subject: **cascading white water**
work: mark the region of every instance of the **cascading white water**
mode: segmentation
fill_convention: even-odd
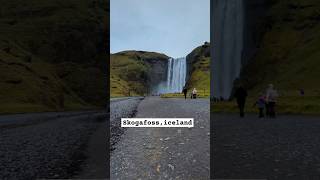
[[[244,13],[244,4],[243,0],[214,0],[212,5],[213,7],[213,31],[212,42],[214,43],[212,57],[213,57],[212,66],[213,70],[212,75],[213,81],[212,85],[213,93],[213,97],[228,99],[230,97],[233,85],[233,81],[239,76],[241,68],[242,53],[243,45]]]
[[[186,79],[186,75],[187,67],[186,58],[184,57],[182,58],[178,58],[174,59],[172,58],[168,59],[167,72],[167,77],[165,82],[162,82],[157,85],[157,87],[155,87],[153,92],[157,94],[167,93],[171,93],[182,92],[184,85],[185,87]]]
[[[185,86],[186,80],[186,59],[184,56],[183,58],[179,58],[175,59],[171,58],[168,60],[167,81],[166,84],[167,82],[166,92],[169,93],[180,92],[182,91],[184,86]]]

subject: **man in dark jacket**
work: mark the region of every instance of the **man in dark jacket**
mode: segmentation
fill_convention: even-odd
[[[185,98],[186,100],[187,94],[187,88],[185,87],[184,86],[183,91]]]
[[[248,95],[246,89],[242,86],[240,85],[236,90],[234,95],[237,101],[238,106],[240,113],[240,117],[244,117],[244,110],[246,99],[246,98]]]

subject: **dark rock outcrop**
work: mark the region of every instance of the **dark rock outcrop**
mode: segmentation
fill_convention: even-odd
[[[271,18],[267,16],[267,12],[273,3],[273,0],[244,0],[244,10],[245,14],[244,29],[244,42],[243,51],[242,64],[244,65],[253,58],[259,47],[263,36],[266,31],[271,28],[272,25]]]
[[[124,51],[116,53],[111,55],[111,75],[114,77],[120,76],[121,78],[120,72],[125,73],[121,79],[126,82],[128,82],[128,87],[122,87],[125,89],[134,89],[131,91],[135,91],[135,93],[142,95],[151,93],[153,87],[155,87],[160,83],[166,81],[167,75],[168,58],[171,58],[164,54],[154,52],[138,51],[131,50],[129,51]],[[132,73],[136,75],[140,74],[138,78],[132,79],[129,77],[130,72],[122,72],[127,71],[126,69],[118,71],[122,68],[124,63],[129,69],[129,71],[136,66],[139,66],[139,69],[137,69]],[[120,84],[116,81],[111,81],[111,85],[116,89],[120,89]],[[122,63],[114,61],[123,61]],[[111,95],[115,94],[111,91]]]
[[[159,53],[154,52],[140,51],[125,51],[118,53],[118,54],[130,56],[135,59],[143,61],[147,66],[149,66],[148,80],[148,84],[149,88],[153,87],[161,82],[166,80],[167,74],[168,59],[171,58],[167,56],[167,55]]]
[[[242,66],[241,70],[240,77],[234,81],[234,86],[237,86],[238,82],[244,84],[247,88],[251,88],[251,83],[247,76],[248,67],[253,60],[254,62],[259,49],[261,48],[261,44],[264,36],[267,31],[271,29],[273,25],[272,18],[268,13],[275,1],[273,0],[261,0],[257,1],[253,0],[244,0],[244,13],[245,11],[244,17],[245,21],[244,22],[243,47],[242,58]]]
[[[167,60],[151,59],[149,60],[147,60],[146,63],[149,64],[150,68],[149,78],[149,85],[150,87],[154,87],[160,83],[166,81],[167,75],[167,70],[168,62]]]

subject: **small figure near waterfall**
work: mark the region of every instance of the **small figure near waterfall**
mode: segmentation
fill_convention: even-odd
[[[278,93],[274,88],[273,84],[269,84],[269,86],[266,92],[266,100],[267,114],[269,117],[274,118],[276,117],[275,106],[277,101]]]
[[[188,88],[184,87],[182,92],[183,92],[185,99],[187,98],[187,89]]]
[[[260,96],[258,99],[255,103],[254,106],[257,106],[259,111],[259,118],[263,118],[264,116],[264,109],[266,106],[266,98],[264,94],[262,92]]]
[[[195,87],[192,92],[192,98],[195,99],[197,98],[197,91]]]
[[[236,90],[234,96],[236,98],[238,106],[240,113],[240,117],[244,117],[244,108],[245,106],[246,98],[248,95],[246,90],[241,84]]]

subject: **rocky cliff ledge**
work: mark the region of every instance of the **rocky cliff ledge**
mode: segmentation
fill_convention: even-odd
[[[266,31],[271,28],[271,20],[267,13],[273,3],[272,0],[244,0],[244,10],[245,14],[244,29],[244,38],[243,61],[242,59],[243,64],[245,64],[253,58],[257,51],[260,46],[262,39],[263,36]]]

